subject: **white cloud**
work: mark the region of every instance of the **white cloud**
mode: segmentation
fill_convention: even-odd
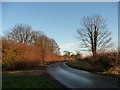
[[[80,46],[78,45],[81,45],[77,42],[78,43],[71,42],[67,42],[69,43],[64,43],[60,45],[60,49],[62,56],[64,54],[63,51],[67,50],[71,52],[75,53],[75,50],[79,50],[82,54],[83,56],[87,56],[92,54],[88,51],[81,50]]]
[[[79,49],[78,46],[79,48],[78,43],[68,42],[70,43],[64,43],[61,45],[60,46],[61,53],[63,53],[63,51],[67,50],[71,52],[75,52],[74,51]]]
[[[66,49],[72,49],[70,48],[76,45],[75,43],[66,43],[60,46],[62,49],[68,50]]]

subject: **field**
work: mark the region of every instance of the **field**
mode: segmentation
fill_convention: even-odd
[[[4,89],[9,88],[9,89],[14,88],[29,88],[27,89],[32,88],[49,88],[56,89],[65,87],[63,86],[58,82],[54,79],[48,74],[47,73],[45,69],[47,67],[35,67],[35,68],[31,70],[32,69],[28,70],[13,71],[9,71],[3,72],[2,84],[2,88]]]
[[[57,85],[56,87],[55,83],[52,82],[49,76],[45,75],[35,75],[33,76],[15,76],[3,77],[3,88],[57,88]]]

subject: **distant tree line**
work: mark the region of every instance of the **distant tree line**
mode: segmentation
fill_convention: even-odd
[[[3,37],[2,38],[2,47],[3,45],[2,52],[2,60],[3,70],[12,70],[30,67],[37,65],[44,65],[48,62],[53,61],[58,61],[62,60],[62,57],[60,55],[60,49],[58,45],[55,40],[46,36],[43,32],[39,31],[39,32],[32,30],[32,27],[28,25],[24,24],[17,24],[12,28],[10,32],[9,32]]]
[[[64,53],[63,58],[64,56],[64,60],[81,60],[83,57],[81,53],[81,52],[76,50],[75,53],[73,53],[67,50],[65,50]]]

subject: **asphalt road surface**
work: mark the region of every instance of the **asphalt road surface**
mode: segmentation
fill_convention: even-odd
[[[69,88],[115,88],[120,89],[120,80],[118,79],[113,78],[109,77],[96,74],[95,74],[85,71],[72,68],[66,65],[65,62],[61,62],[59,63],[51,64],[48,68],[48,70],[47,68],[49,74],[50,74],[57,80],[64,85]]]

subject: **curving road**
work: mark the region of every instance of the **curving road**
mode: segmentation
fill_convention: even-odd
[[[69,88],[120,88],[120,83],[119,85],[120,81],[119,79],[116,79],[104,76],[91,73],[86,71],[80,70],[75,69],[70,67],[65,64],[65,62],[61,62],[59,63],[51,64],[48,68],[47,70],[49,74],[50,74],[57,80],[64,85]]]

